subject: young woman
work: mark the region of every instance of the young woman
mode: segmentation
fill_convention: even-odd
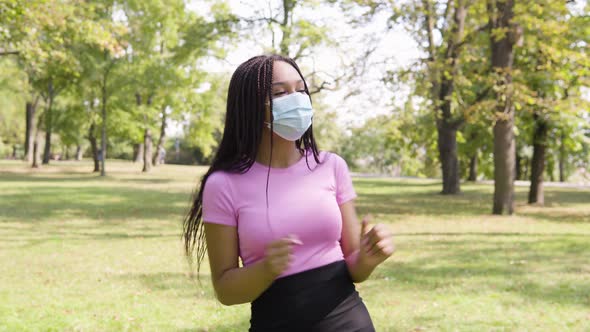
[[[319,151],[313,136],[312,125],[313,111],[307,85],[294,60],[277,55],[253,57],[239,66],[230,80],[223,138],[209,170],[203,177],[199,190],[184,223],[185,250],[189,258],[196,252],[198,268],[207,251],[216,295],[221,304],[230,305],[251,302],[250,331],[375,331],[370,316],[353,284],[366,280],[373,270],[394,252],[391,235],[382,224],[369,229],[366,218],[359,224],[354,206],[355,193],[346,162],[336,154]]]

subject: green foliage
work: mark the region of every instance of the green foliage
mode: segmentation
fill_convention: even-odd
[[[209,56],[224,56],[225,47],[221,41],[230,41],[234,36],[233,26],[236,21],[223,1],[212,6],[210,14],[214,19],[210,20],[193,12],[187,12],[184,1],[127,1],[123,3],[123,8],[131,34],[129,40],[131,50],[128,54],[127,75],[130,79],[126,87],[128,96],[141,102],[130,108],[132,122],[142,131],[146,128],[151,128],[154,139],[158,136],[164,111],[168,120],[179,122],[188,121],[185,134],[192,145],[202,150],[205,156],[209,156],[216,143],[213,136],[220,125],[219,110],[224,109],[221,104],[220,88],[217,77],[208,82],[211,78],[199,65],[202,58]],[[199,95],[194,92],[200,85],[207,82],[215,87],[213,92]]]
[[[153,139],[157,139],[162,115],[165,111],[169,121],[181,121],[186,117],[199,118],[198,122],[194,121],[189,136],[200,137],[197,146],[210,152],[215,143],[212,137],[222,121],[217,113],[221,109],[219,101],[209,102],[207,98],[195,97],[195,89],[207,79],[200,60],[209,56],[224,57],[227,45],[235,35],[234,26],[237,22],[226,2],[215,3],[206,17],[187,10],[185,1],[130,1],[117,2],[40,1],[29,3],[25,8],[21,2],[4,2],[0,5],[3,21],[0,37],[0,51],[16,49],[18,62],[29,81],[18,86],[24,100],[28,84],[33,90],[27,100],[42,96],[45,104],[39,104],[39,109],[45,109],[47,101],[55,98],[49,119],[56,134],[56,144],[77,144],[87,137],[90,126],[94,124],[97,138],[103,121],[101,111],[105,102],[107,138],[111,144],[127,144],[143,141],[144,128],[152,128]],[[2,113],[7,129],[15,115],[20,98],[5,100],[8,106]],[[11,87],[0,82],[0,92],[9,91]],[[19,70],[11,66],[5,74],[15,75]],[[22,121],[20,126],[9,126],[14,130],[22,130]],[[39,129],[46,129],[46,123],[40,122]],[[137,104],[138,95],[142,102]]]
[[[437,160],[436,133],[433,116],[430,112],[426,112],[417,100],[409,100],[402,109],[396,109],[393,114],[381,115],[370,119],[361,127],[352,129],[345,139],[341,152],[356,170],[364,172],[375,172],[383,174],[426,177],[431,177],[439,175],[439,165]]]
[[[25,1],[1,1],[0,52],[17,51],[0,57],[0,137],[5,155],[16,145],[21,152],[24,135],[24,104],[41,96],[36,120],[43,119],[50,81],[56,91],[51,124],[55,133],[55,145],[76,145],[85,140],[92,123],[96,127],[95,135],[100,136],[103,90],[106,98],[108,146],[122,155],[129,154],[130,146],[143,141],[145,128],[150,128],[154,142],[158,140],[163,114],[172,128],[183,130],[169,134],[180,136],[182,148],[197,160],[206,161],[215,149],[222,132],[228,74],[212,73],[207,59],[225,59],[235,42],[243,38],[255,38],[264,48],[298,58],[312,91],[323,86],[323,91],[313,95],[315,111],[314,130],[321,149],[340,152],[359,170],[418,176],[439,176],[436,128],[439,86],[442,80],[453,78],[454,86],[450,99],[451,120],[464,121],[457,134],[460,165],[465,176],[471,155],[477,154],[479,177],[489,178],[493,175],[491,130],[496,116],[493,111],[497,101],[489,96],[509,91],[514,99],[519,152],[525,157],[530,151],[532,132],[535,127],[532,114],[537,114],[550,124],[547,143],[551,156],[565,155],[567,173],[589,166],[588,117],[589,102],[584,99],[584,87],[589,86],[590,64],[587,47],[590,42],[590,23],[586,7],[576,11],[568,3],[545,0],[528,3],[517,3],[515,21],[522,28],[523,40],[516,50],[512,85],[496,85],[500,73],[490,72],[490,33],[496,38],[512,32],[505,29],[488,30],[486,0],[467,1],[465,28],[455,65],[446,56],[455,26],[446,9],[459,3],[455,1],[379,1],[375,0],[303,1],[282,0],[255,9],[252,17],[240,16],[227,1],[208,1],[196,11],[189,11],[184,1],[140,0],[87,2],[65,1]],[[307,13],[320,11],[327,6],[340,9],[352,27],[361,27],[381,11],[389,15],[389,27],[403,27],[418,43],[425,56],[410,67],[384,73],[384,83],[393,90],[410,87],[411,95],[404,108],[392,107],[391,113],[369,120],[362,128],[342,128],[336,118],[337,113],[322,101],[330,89],[337,89],[339,84],[324,86],[321,71],[313,63],[315,51],[327,46],[337,50],[341,41],[333,38],[334,32],[324,17]],[[426,16],[434,17],[434,50],[430,59]],[[349,66],[342,66],[349,75],[330,74],[349,84],[358,71]],[[40,130],[47,126],[41,121]]]
[[[588,84],[590,57],[586,46],[590,38],[585,32],[585,27],[579,23],[588,18],[573,12],[564,2],[540,1],[528,6],[517,7],[517,20],[524,30],[524,41],[522,47],[518,48],[515,57],[516,70],[514,75],[515,81],[514,87],[515,105],[519,115],[519,138],[531,146],[535,124],[531,114],[535,114],[538,120],[547,123],[549,130],[545,143],[550,151],[547,155],[549,167],[560,158],[552,155],[564,154],[568,174],[578,167],[587,167],[588,155],[584,155],[583,145],[585,140],[583,133],[588,124],[584,117],[590,107],[590,102],[583,97],[581,88]]]
[[[0,158],[9,155],[12,151],[12,146],[18,146],[21,150],[23,147],[24,129],[25,125],[24,116],[25,102],[26,94],[23,88],[27,85],[24,74],[19,68],[15,66],[15,59],[11,58],[0,58]]]
[[[413,87],[412,96],[431,101],[420,106],[436,110],[441,101],[437,100],[441,81],[452,79],[454,86],[450,101],[451,119],[464,121],[457,136],[460,164],[465,175],[471,156],[476,152],[478,156],[479,173],[489,179],[493,174],[493,150],[491,130],[497,115],[493,112],[497,102],[491,95],[499,95],[500,102],[508,94],[512,96],[517,115],[515,132],[522,149],[527,150],[534,126],[530,114],[535,113],[540,114],[551,123],[548,141],[549,149],[566,155],[566,168],[586,167],[588,158],[581,146],[585,144],[584,131],[588,122],[584,117],[589,106],[579,90],[584,86],[588,86],[590,59],[587,51],[590,35],[588,31],[588,16],[581,12],[574,12],[565,2],[539,1],[532,3],[517,2],[514,23],[522,28],[523,44],[516,47],[515,67],[512,73],[514,83],[497,85],[504,73],[495,73],[490,70],[490,32],[493,38],[500,38],[508,33],[515,39],[519,32],[505,29],[489,29],[486,1],[464,2],[466,6],[465,30],[459,44],[460,51],[456,62],[450,62],[448,56],[453,36],[452,32],[456,27],[452,14],[452,7],[460,3],[453,1],[426,1],[391,2],[387,1],[346,1],[366,9],[365,16],[371,16],[380,11],[389,13],[392,26],[401,26],[415,39],[427,58],[421,59],[411,66],[385,75],[384,80],[395,88],[399,83]],[[428,17],[432,18],[433,36],[428,35]],[[414,143],[425,146],[424,135]],[[434,149],[428,152],[430,157],[438,156],[438,152]]]
[[[228,77],[224,75],[211,75],[204,77],[202,88],[197,90],[193,88],[185,97],[186,98],[182,101],[183,113],[187,115],[184,119],[184,143],[189,149],[197,151],[201,158],[206,159],[210,158],[217,145],[220,140],[223,129],[224,116],[226,107],[227,89],[229,85]]]

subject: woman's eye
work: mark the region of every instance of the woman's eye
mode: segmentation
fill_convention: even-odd
[[[279,96],[284,94],[286,92],[283,91],[281,92],[277,92],[273,93],[273,96]]]
[[[298,90],[298,92],[305,93],[306,93],[306,90],[304,89],[300,90]]]

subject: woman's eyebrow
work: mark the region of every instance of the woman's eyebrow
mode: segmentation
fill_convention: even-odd
[[[288,82],[299,83],[303,83],[303,80],[299,80],[295,81],[285,81],[275,82],[271,83],[272,86],[279,85],[284,85],[290,83]]]

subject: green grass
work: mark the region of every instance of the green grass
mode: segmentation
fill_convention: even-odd
[[[167,165],[155,168],[151,174],[141,174],[140,165],[117,161],[108,162],[109,176],[105,178],[89,173],[90,163],[61,162],[33,171],[18,161],[1,161],[0,166],[0,331],[245,331],[249,325],[249,305],[226,307],[216,302],[211,288],[207,261],[202,272],[202,285],[189,277],[180,242],[180,222],[198,178],[205,168]],[[480,184],[463,184],[463,194],[453,197],[437,195],[441,184],[431,180],[354,179],[359,196],[357,206],[360,214],[371,212],[377,222],[387,223],[396,234],[397,253],[376,270],[370,280],[357,286],[379,331],[590,331],[590,189],[546,188],[547,207],[531,207],[524,204],[527,188],[517,187],[517,215],[509,217],[490,216],[492,186]]]

